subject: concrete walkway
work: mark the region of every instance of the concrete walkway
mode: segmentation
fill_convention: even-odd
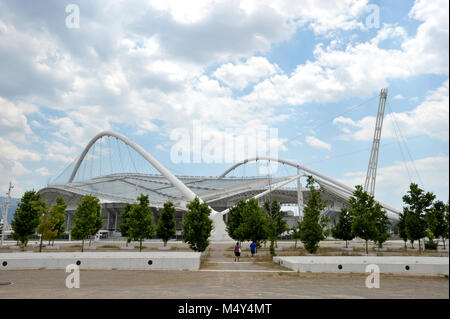
[[[273,262],[270,256],[259,256],[251,257],[249,251],[244,251],[242,252],[238,262],[233,260],[235,259],[233,250],[228,247],[221,247],[219,248],[211,249],[203,261],[200,271],[207,271],[240,272],[292,272],[292,270],[288,269]]]

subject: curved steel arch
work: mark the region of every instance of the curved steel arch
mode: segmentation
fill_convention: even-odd
[[[99,139],[105,136],[110,136],[119,139],[123,142],[131,147],[142,156],[165,177],[175,187],[190,201],[194,199],[197,195],[182,182],[166,168],[147,152],[134,142],[126,137],[118,133],[110,131],[103,131],[92,138],[85,148],[77,161],[75,166],[69,179],[68,183],[72,182],[80,166],[86,155],[94,143]]]
[[[261,156],[262,157],[257,157],[245,159],[235,164],[219,176],[219,179],[224,177],[230,172],[236,168],[249,162],[261,160],[274,161],[294,167],[303,170],[334,184],[328,186],[334,186],[338,190],[345,193],[350,197],[353,193],[354,189],[325,175],[301,165],[293,161],[276,158],[271,157]],[[402,212],[396,209],[391,206],[378,201],[377,201],[383,208],[387,209],[397,215]],[[340,186],[338,188],[333,185]]]
[[[275,161],[284,164],[303,170],[317,176],[330,182],[338,186],[351,193],[353,193],[353,189],[344,184],[343,184],[320,173],[292,161],[277,158],[262,156],[261,157],[249,158],[241,161],[235,164],[218,177],[223,178],[230,172],[236,168],[249,162],[261,160]]]

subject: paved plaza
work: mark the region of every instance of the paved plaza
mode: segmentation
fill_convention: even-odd
[[[380,276],[380,288],[365,288],[366,274],[324,273],[296,273],[271,261],[270,255],[263,249],[258,257],[248,257],[248,251],[244,251],[239,263],[234,261],[231,241],[230,243],[214,244],[201,261],[200,271],[151,270],[80,270],[80,288],[67,289],[65,285],[67,274],[64,270],[12,270],[0,271],[0,295],[0,299],[11,298],[169,298],[225,298],[229,299],[258,298],[289,299],[294,298],[427,298],[436,299],[449,298],[449,285],[448,276],[384,275]],[[279,243],[280,247],[287,247],[293,243]],[[277,253],[289,253],[292,251],[286,250]],[[180,249],[187,248],[178,243]],[[171,243],[175,247],[177,243]]]

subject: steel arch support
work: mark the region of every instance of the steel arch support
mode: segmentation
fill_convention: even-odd
[[[310,169],[292,161],[277,158],[262,156],[261,157],[257,157],[245,159],[235,164],[219,176],[219,178],[223,178],[230,172],[236,168],[249,162],[261,160],[274,161],[291,166],[304,171],[321,178],[326,181],[330,182],[329,186],[338,191],[343,193],[347,193],[348,198],[353,193],[354,189],[344,184],[325,175],[314,170]],[[398,220],[398,216],[401,212],[389,205],[383,203],[376,200],[382,207],[392,212],[390,215],[393,219]]]
[[[82,162],[90,149],[95,142],[105,136],[110,136],[119,139],[123,142],[131,147],[143,157],[165,177],[166,177],[168,181],[182,193],[186,198],[189,201],[193,200],[197,195],[191,190],[174,175],[166,168],[156,160],[156,159],[134,142],[121,134],[115,132],[109,131],[103,131],[90,140],[90,141],[87,145],[78,159],[70,177],[68,183],[72,182]]]

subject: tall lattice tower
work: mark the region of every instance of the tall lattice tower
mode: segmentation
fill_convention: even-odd
[[[372,147],[369,162],[366,178],[364,186],[364,190],[373,196],[374,195],[378,158],[380,142],[385,109],[386,104],[387,92],[389,91],[385,88],[381,89],[377,116]]]

